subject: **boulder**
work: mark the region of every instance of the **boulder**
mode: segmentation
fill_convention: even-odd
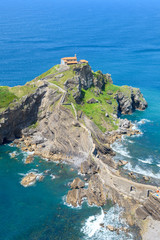
[[[88,175],[96,174],[98,172],[99,168],[97,165],[94,161],[85,161],[81,163],[81,173],[84,174],[90,174]]]
[[[119,160],[118,165],[118,166],[122,167],[120,166],[125,166],[128,162],[124,160]]]
[[[114,226],[110,225],[107,225],[107,228],[111,231],[115,231],[116,230]]]
[[[98,100],[97,100],[93,98],[90,99],[86,102],[89,104],[98,103]]]
[[[82,188],[86,185],[85,184],[81,179],[77,177],[78,178],[75,178],[71,184],[71,188],[73,189],[77,189]]]
[[[106,93],[109,95],[113,95],[113,92],[109,91]]]
[[[33,155],[28,155],[25,161],[25,164],[31,164],[29,163],[33,162],[34,158]]]
[[[112,101],[110,100],[106,100],[107,103],[111,105],[112,103]]]
[[[145,181],[149,181],[150,179],[151,178],[147,176],[143,176],[143,178]]]
[[[79,189],[73,189],[69,191],[68,192],[66,200],[67,203],[73,205],[71,206],[78,207],[76,206],[81,205],[82,201],[83,198],[86,197],[86,189],[82,189],[83,188]]]
[[[34,173],[35,172],[31,172],[29,173],[24,177],[22,178],[21,182],[20,182],[22,186],[27,187],[34,184],[36,182],[38,174]]]
[[[125,119],[120,119],[119,124],[120,129],[121,128],[125,128],[126,129],[131,127],[131,122],[129,120]]]
[[[93,175],[90,179],[88,186],[87,195],[87,197],[89,205],[93,205],[94,204],[98,206],[103,206],[105,204],[106,198],[106,194],[104,193],[103,184],[98,175]]]
[[[132,173],[134,172],[129,172],[128,174],[131,178],[136,179],[136,176]]]

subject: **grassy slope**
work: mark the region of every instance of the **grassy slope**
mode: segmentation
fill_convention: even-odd
[[[71,90],[68,98],[68,102],[73,102],[75,107],[77,111],[81,111],[85,114],[104,132],[107,130],[117,129],[117,123],[112,115],[116,113],[117,106],[117,102],[114,97],[118,90],[124,93],[128,96],[131,94],[128,86],[119,87],[114,85],[110,83],[107,83],[102,93],[97,95],[97,90],[94,86],[87,90],[82,89],[83,97],[81,104],[77,104],[74,99]],[[50,76],[48,79],[49,82],[53,83],[62,88],[64,88],[64,84],[67,79],[71,79],[76,75],[72,68],[76,67],[71,65],[69,70],[62,72],[61,78],[55,78],[61,74],[58,70],[60,65],[56,65],[30,82],[29,82],[23,86],[9,87],[0,87],[0,112],[4,110],[9,106],[12,107],[16,101],[20,100],[23,96],[27,95],[35,91],[39,84],[39,80],[48,76]],[[87,101],[92,98],[98,99],[98,103],[88,104]],[[98,71],[92,73],[98,80],[101,73],[102,72]],[[72,106],[65,106],[68,108],[73,112]],[[104,116],[108,112],[109,117]],[[111,101],[110,105],[107,101]],[[111,92],[113,94],[107,94]]]
[[[104,91],[101,92],[103,93],[98,95],[95,93],[96,89],[97,88],[91,87],[90,89],[86,90],[82,90],[84,96],[81,104],[77,104],[71,94],[69,97],[69,101],[73,102],[75,107],[77,111],[81,111],[85,113],[101,130],[101,131],[105,132],[107,130],[117,129],[117,126],[114,121],[113,118],[112,113],[113,115],[116,111],[117,107],[117,102],[114,98],[115,94],[119,88],[119,87],[109,83],[110,84],[106,84]],[[98,100],[98,103],[88,104],[87,101],[92,98]],[[108,91],[113,92],[113,95],[110,95],[107,93]],[[104,116],[107,112],[110,116],[108,117]],[[108,99],[109,100],[113,103],[111,104],[107,103]]]
[[[23,96],[30,94],[36,90],[37,88],[38,87],[34,84],[31,84],[27,83],[26,85],[22,86],[8,87],[6,86],[0,87],[0,113],[8,107],[10,107],[14,106],[14,102],[16,102],[20,100]]]

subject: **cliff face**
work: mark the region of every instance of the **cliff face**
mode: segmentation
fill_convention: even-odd
[[[58,160],[67,159],[81,168],[81,172],[87,176],[89,180],[88,189],[81,187],[72,189],[67,196],[67,202],[75,206],[81,203],[83,198],[87,197],[89,204],[104,205],[107,194],[118,202],[118,198],[124,203],[124,193],[123,191],[126,181],[121,181],[115,176],[115,172],[117,165],[111,157],[115,155],[109,144],[124,134],[131,135],[136,134],[128,120],[121,120],[118,118],[119,114],[131,114],[135,109],[143,110],[148,106],[139,89],[125,86],[120,87],[113,84],[110,74],[103,74],[101,71],[93,72],[88,64],[78,64],[69,67],[57,65],[52,68],[45,73],[23,86],[18,86],[13,88],[5,87],[0,88],[0,116],[0,144],[12,141],[16,138],[20,138],[18,142],[19,146],[25,151],[34,151],[34,153],[50,160]],[[129,191],[131,183],[127,183],[125,192]],[[145,207],[149,213],[148,202]],[[110,169],[114,170],[114,174],[110,174]],[[128,203],[128,209],[131,204]]]
[[[0,143],[12,141],[16,138],[21,136],[21,132],[24,128],[29,126],[33,123],[37,121],[37,118],[40,105],[43,98],[46,92],[46,86],[44,83],[44,85],[40,87],[32,94],[22,97],[21,101],[15,102],[13,107],[12,108],[8,107],[6,110],[1,113],[0,114]]]
[[[24,86],[20,86],[16,88],[8,88],[8,93],[14,92],[15,98],[5,109],[1,109],[0,118],[0,144],[11,141],[24,135],[29,138],[32,145],[32,150],[44,152],[42,155],[53,155],[59,153],[70,155],[75,155],[82,152],[87,153],[91,146],[86,130],[84,124],[88,127],[94,136],[92,140],[97,144],[97,148],[103,153],[107,153],[111,152],[110,148],[106,146],[107,139],[103,132],[109,130],[118,128],[119,122],[118,115],[118,111],[125,114],[131,113],[136,109],[145,109],[147,104],[139,89],[135,89],[130,87],[119,87],[112,84],[112,80],[110,74],[103,74],[101,71],[93,72],[88,64],[79,64],[69,67],[57,65],[39,77],[28,83]],[[27,91],[33,88],[33,91],[29,92]],[[77,120],[81,122],[80,124]]]
[[[147,103],[140,91],[140,89],[132,88],[133,87],[123,86],[125,87],[121,87],[121,89],[117,94],[117,99],[119,106],[119,110],[121,114],[130,114],[137,109],[139,110],[143,110],[146,109],[147,105]]]

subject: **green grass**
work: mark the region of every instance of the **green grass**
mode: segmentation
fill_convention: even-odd
[[[9,89],[9,91],[17,96],[17,98],[21,98],[26,95],[33,93],[37,88],[38,87],[34,84],[27,84],[23,86],[16,86]]]
[[[53,67],[44,73],[43,72],[40,76],[39,75],[37,79],[39,80],[40,79],[44,78],[49,75],[56,73],[58,68],[59,68],[60,65],[59,64],[54,66]]]
[[[18,97],[13,93],[9,91],[9,87],[0,87],[0,109],[2,110],[6,108],[13,100],[18,99]]]
[[[125,96],[130,97],[131,95],[131,91],[129,86],[122,86],[119,88],[120,92],[122,92]]]
[[[28,127],[34,129],[38,126],[38,122],[37,122],[33,123],[33,124]]]
[[[124,93],[128,98],[131,94],[130,88],[128,86],[124,86],[120,87],[107,82],[103,90],[98,94],[99,89],[95,87],[92,87],[87,90],[82,89],[82,93],[83,97],[81,104],[76,103],[73,97],[73,90],[74,92],[78,89],[75,87],[71,90],[67,90],[70,94],[67,99],[67,103],[73,103],[77,111],[81,111],[97,125],[101,131],[105,132],[106,130],[111,131],[109,130],[117,129],[118,119],[115,124],[113,115],[111,114],[115,114],[118,106],[116,99],[114,98],[117,92],[120,91]],[[9,87],[0,87],[0,111],[2,111],[9,106],[13,108],[15,104],[14,100],[19,102],[23,96],[28,95],[32,93],[43,83],[43,79],[42,81],[37,81],[50,75],[55,74],[47,80],[64,89],[64,84],[66,80],[74,78],[76,74],[76,68],[80,67],[83,65],[88,65],[85,63],[83,64],[71,65],[68,70],[62,72],[63,76],[60,78],[55,78],[61,73],[57,71],[60,65],[56,65],[30,82],[29,82],[23,86]],[[99,81],[105,80],[105,74],[104,76],[100,70],[96,72],[92,72],[94,76]],[[98,103],[88,104],[87,101],[92,98],[98,99]],[[73,115],[75,114],[71,105],[64,105],[64,107],[69,108]],[[37,123],[35,123],[30,126],[35,128]],[[109,117],[104,116],[108,112]],[[50,88],[57,89],[53,86],[50,86]],[[111,101],[112,104],[110,104],[106,101]],[[56,105],[50,106],[52,109]],[[135,88],[134,91],[138,91]],[[111,94],[107,94],[110,92]]]
[[[97,97],[95,92],[93,92],[97,89],[94,87],[89,88],[91,89],[86,90],[82,89],[83,99],[81,104],[77,104],[74,99],[71,93],[68,98],[68,102],[73,102],[77,111],[81,111],[93,121],[99,128],[102,132],[105,132],[107,130],[117,129],[117,125],[115,124],[114,124],[112,115],[114,112],[114,106],[116,109],[118,105],[116,100],[114,99],[114,95],[111,95],[107,94],[108,88],[111,92],[111,88],[115,90],[119,88],[115,86],[109,87],[107,83],[104,91],[98,96]],[[92,98],[94,98],[98,100],[98,103],[90,104],[87,103],[88,100]],[[106,102],[106,100],[110,100],[112,103],[111,105]],[[108,113],[110,117],[108,118],[104,115],[107,113]],[[107,92],[106,90],[107,88]]]
[[[75,73],[72,69],[71,67],[69,70],[63,72],[63,74],[64,76],[60,78],[60,81],[54,80],[50,80],[50,82],[55,84],[60,87],[64,89],[64,84],[66,80],[71,79],[75,76]],[[59,74],[60,73],[56,74],[59,75]]]

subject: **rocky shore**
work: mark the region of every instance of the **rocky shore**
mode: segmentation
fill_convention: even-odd
[[[128,163],[122,160],[116,163],[113,158],[115,154],[110,145],[124,135],[129,136],[141,133],[134,129],[130,121],[118,118],[122,114],[131,114],[135,109],[143,110],[147,107],[147,103],[143,97],[139,89],[126,86],[118,87],[113,84],[110,74],[103,74],[101,71],[93,72],[88,64],[78,64],[75,66],[56,66],[48,72],[27,83],[26,87],[33,90],[27,94],[15,95],[15,99],[6,107],[0,110],[0,144],[6,143],[11,141],[24,151],[29,151],[51,161],[60,161],[64,160],[74,165],[80,170],[83,175],[84,181],[77,177],[71,184],[71,189],[68,193],[66,201],[75,207],[82,204],[83,199],[86,199],[90,205],[94,204],[98,206],[104,205],[107,199],[111,199],[115,203],[117,203],[125,209],[125,216],[129,224],[138,226],[143,233],[146,225],[146,221],[160,221],[160,203],[159,198],[154,197],[157,187],[145,184],[137,183],[121,176],[119,169]],[[37,175],[33,173],[29,173],[22,179],[21,184],[27,186],[33,183],[37,180]],[[31,155],[26,162],[27,165],[33,160]],[[7,90],[15,93],[14,89],[10,88]],[[19,91],[25,89],[20,86]]]

